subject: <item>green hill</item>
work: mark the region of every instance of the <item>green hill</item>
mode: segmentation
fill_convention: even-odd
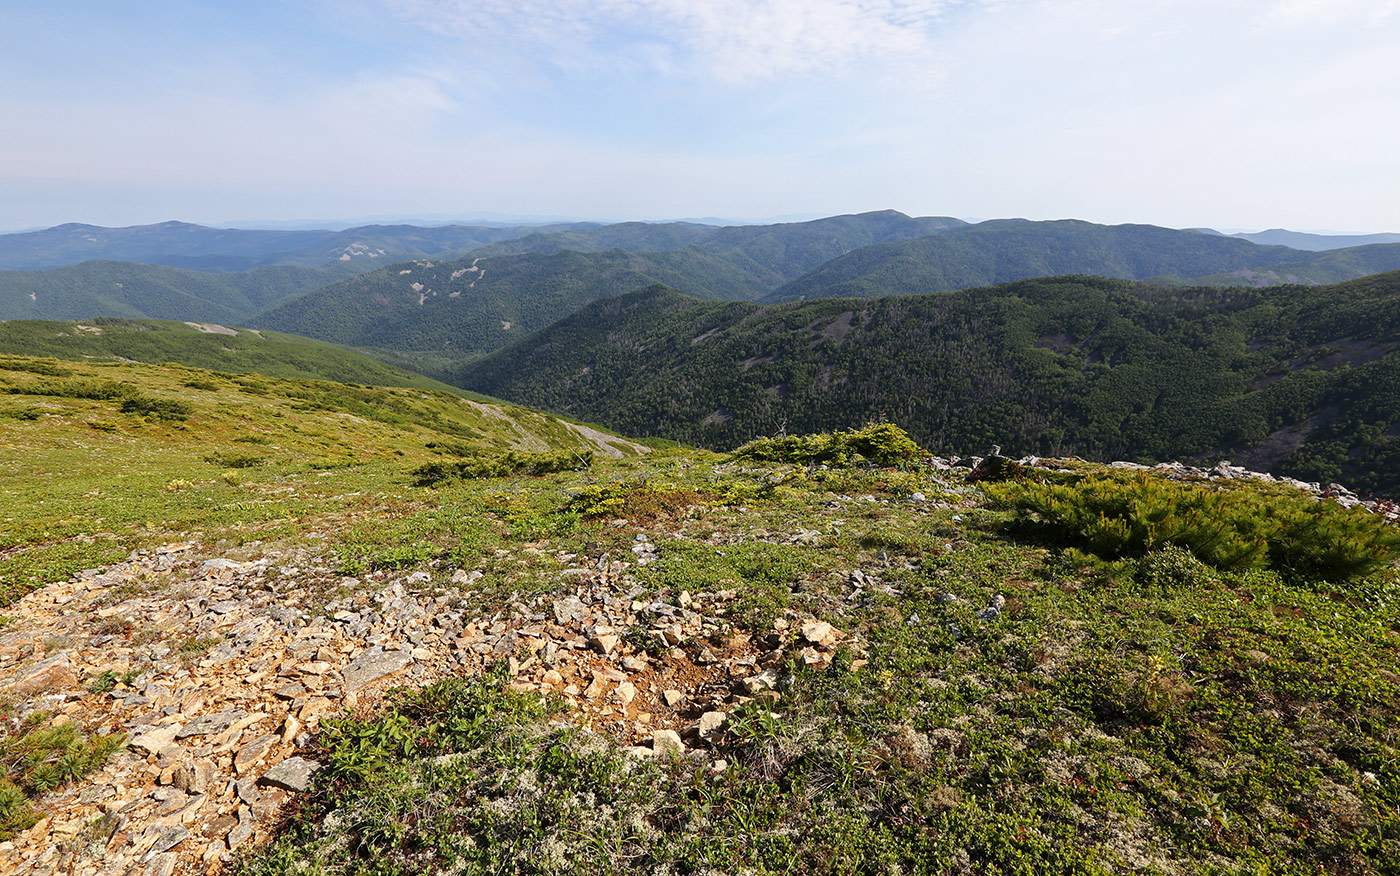
[[[235,373],[255,372],[273,377],[318,379],[352,383],[445,390],[452,388],[419,374],[391,366],[357,352],[333,344],[290,335],[244,328],[235,329],[212,323],[178,322],[100,317],[92,320],[69,322],[41,321],[13,321],[0,324],[0,354],[49,357],[78,361],[139,362],[153,364],[172,362],[192,367]]]
[[[978,453],[995,442],[1011,453],[1146,461],[1227,458],[1309,480],[1344,480],[1366,489],[1400,494],[1400,274],[1387,274],[1335,286],[1222,289],[1158,287],[1082,276],[1040,279],[940,295],[851,300],[831,299],[776,306],[703,302],[660,287],[591,305],[570,318],[454,373],[449,382],[492,395],[606,424],[632,434],[661,436],[706,446],[727,447],[760,435],[858,425],[872,418],[889,417],[931,448]]]
[[[1292,284],[1324,285],[1400,269],[1400,242],[1332,249],[1309,256],[1259,268],[1243,268],[1226,273],[1200,277],[1182,282],[1194,285],[1233,285],[1262,286]]]
[[[250,321],[254,325],[361,347],[428,352],[458,359],[493,350],[524,334],[543,328],[594,299],[613,297],[660,282],[671,282],[707,297],[744,282],[732,266],[708,254],[683,252],[638,254],[615,250],[597,253],[562,252],[550,255],[527,254],[462,259],[451,261],[421,260],[396,265],[332,284],[277,306]]]
[[[234,273],[209,273],[159,265],[114,261],[93,261],[43,271],[0,271],[0,319],[80,319],[103,316],[230,322],[236,323],[279,302],[367,269],[364,262],[344,263],[318,268],[290,265],[265,266]]]
[[[299,526],[300,517],[357,505],[351,484],[363,472],[393,471],[402,485],[404,467],[477,452],[572,453],[602,457],[646,452],[644,448],[620,438],[516,406],[419,386],[394,388],[223,372],[170,364],[74,362],[28,356],[0,355],[0,497],[0,606],[14,599],[27,587],[126,555],[132,548],[190,536],[250,540]]]
[[[1264,247],[1237,239],[1143,225],[1106,226],[1075,220],[1040,222],[1014,220],[981,223],[932,236],[864,248],[836,259],[772,292],[763,300],[774,302],[830,297],[867,297],[949,291],[1042,276],[1081,274],[1121,279],[1146,279],[1160,277],[1191,277],[1276,264],[1303,254],[1285,247]]]
[[[508,227],[373,225],[342,230],[273,230],[212,228],[181,222],[166,222],[152,225],[111,228],[73,223],[36,231],[0,235],[0,269],[45,269],[94,260],[132,261],[215,272],[243,271],[262,265],[295,264],[314,267],[339,262],[385,263],[423,255],[462,252],[491,242],[543,230],[536,227]]]
[[[967,226],[964,221],[949,217],[910,217],[893,210],[840,215],[810,221],[764,225],[704,226],[681,223],[625,223],[597,228],[535,234],[483,247],[472,255],[530,252],[547,254],[570,250],[584,252],[619,249],[652,254],[677,251],[692,258],[717,257],[750,279],[743,286],[711,289],[712,297],[753,300],[839,256],[875,244],[920,237]],[[696,295],[706,291],[686,289]]]

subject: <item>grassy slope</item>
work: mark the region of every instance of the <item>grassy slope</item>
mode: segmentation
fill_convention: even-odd
[[[691,654],[732,634],[779,646],[780,697],[734,700],[726,729],[690,760],[635,760],[603,738],[571,730],[534,697],[503,690],[505,675],[406,697],[394,720],[360,718],[318,757],[335,759],[282,838],[242,859],[238,874],[544,873],[1114,873],[1391,873],[1400,853],[1400,636],[1395,570],[1363,582],[1290,582],[1271,572],[1220,575],[1197,566],[1150,579],[1136,577],[1133,562],[1111,564],[1006,536],[1003,517],[976,488],[937,473],[724,465],[716,455],[691,453],[622,463],[584,475],[474,482],[407,494],[397,537],[428,539],[457,565],[486,569],[482,590],[514,604],[560,592],[557,553],[586,561],[627,555],[638,533],[660,546],[657,563],[630,569],[644,597],[675,603],[690,594],[735,589],[730,630],[683,646]],[[850,649],[824,672],[803,667],[796,628],[812,616],[833,623],[868,653],[868,664]],[[629,484],[623,506],[594,519],[563,512],[567,495],[599,482]],[[442,531],[439,508],[485,508],[468,537]],[[998,593],[1007,598],[999,618],[975,616]],[[850,570],[870,576],[858,588]]]
[[[256,372],[274,377],[315,379],[386,386],[401,386],[452,391],[450,387],[418,374],[390,366],[362,354],[332,344],[279,333],[209,326],[204,329],[181,322],[103,318],[81,322],[15,321],[0,324],[0,354],[41,356],[80,361],[133,361],[151,364],[175,362],[191,367],[238,373]]]
[[[387,389],[315,381],[226,374],[179,366],[78,364],[28,357],[0,357],[0,602],[7,602],[30,587],[123,556],[135,547],[188,538],[248,540],[305,532],[331,523],[336,514],[359,508],[389,509],[408,480],[404,466],[442,458],[428,444],[536,450],[597,448],[574,428],[554,418],[512,406],[485,404],[448,393],[409,388]],[[181,400],[193,409],[186,421],[164,421],[120,412],[120,399],[81,398],[114,382],[147,398]],[[617,448],[634,453],[624,441]]]
[[[0,272],[0,319],[84,319],[101,316],[195,320],[236,323],[283,300],[368,269],[369,265],[360,262],[318,267],[282,265],[260,267],[236,273],[208,273],[159,265],[111,261],[93,261],[41,271],[20,270]]]
[[[1267,290],[1167,289],[1092,278],[1054,278],[940,295],[854,300],[829,299],[774,307],[703,302],[660,289],[595,304],[547,330],[458,371],[449,381],[485,393],[611,425],[628,433],[659,435],[705,446],[729,447],[758,435],[854,426],[873,418],[891,418],[931,447],[967,453],[999,442],[1011,453],[1157,460],[1242,453],[1241,460],[1313,480],[1344,480],[1367,490],[1400,491],[1396,399],[1400,397],[1400,274],[1388,274],[1327,288],[1283,287]]]
[[[432,593],[458,568],[485,570],[476,592],[485,616],[561,592],[562,563],[594,566],[606,557],[646,595],[677,604],[684,593],[735,591],[716,642],[683,642],[690,656],[735,634],[778,648],[779,698],[728,702],[729,723],[696,761],[636,761],[603,738],[567,729],[569,717],[504,688],[505,676],[441,689],[400,711],[422,729],[412,739],[449,739],[420,760],[396,723],[362,715],[338,756],[345,772],[324,774],[279,839],[234,866],[241,875],[471,872],[564,873],[986,873],[1233,872],[1389,874],[1400,855],[1400,599],[1394,569],[1361,581],[1311,581],[1264,571],[1220,574],[1191,565],[1144,577],[1132,560],[1110,563],[1008,533],[1006,516],[978,487],[930,470],[811,470],[690,452],[599,462],[591,471],[413,487],[412,469],[437,455],[428,442],[502,443],[542,435],[540,445],[567,446],[566,427],[525,411],[491,413],[451,395],[221,375],[183,368],[3,359],[6,389],[48,381],[125,381],[147,396],[185,398],[194,408],[188,421],[160,423],[117,412],[113,401],[8,392],[0,396],[0,584],[6,594],[157,544],[194,539],[216,550],[259,542],[295,546],[357,568],[427,572]],[[811,617],[845,630],[849,648],[825,671],[805,667],[796,630]],[[568,497],[615,484],[622,504],[594,517]],[[659,547],[656,563],[623,569],[638,533]],[[975,616],[997,593],[1007,597],[999,618]],[[444,709],[463,719],[443,728]]]

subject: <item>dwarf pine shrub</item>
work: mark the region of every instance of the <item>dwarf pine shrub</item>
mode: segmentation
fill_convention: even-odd
[[[985,487],[990,497],[1015,512],[1012,527],[1060,545],[1085,549],[1109,559],[1141,557],[1172,545],[1189,551],[1195,558],[1224,571],[1266,567],[1311,578],[1352,578],[1374,573],[1400,557],[1400,531],[1361,509],[1349,509],[1303,495],[1288,496],[1171,482],[1144,472],[1127,475],[1092,475],[1067,483],[1010,482]],[[1165,572],[1159,569],[1150,573],[1157,582]]]
[[[863,462],[880,466],[900,466],[916,459],[922,454],[917,444],[899,427],[889,423],[870,424],[862,429],[805,435],[757,439],[738,448],[732,454],[733,459],[810,465],[824,464],[836,467],[844,467]]]
[[[495,452],[480,450],[453,461],[428,463],[414,470],[415,485],[432,486],[457,480],[502,477],[521,475],[537,476],[557,472],[586,469],[592,465],[593,451],[526,452],[518,451]]]

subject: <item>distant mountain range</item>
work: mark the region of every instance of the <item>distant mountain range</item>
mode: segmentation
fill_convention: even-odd
[[[319,230],[253,230],[213,228],[180,222],[166,222],[153,225],[111,228],[72,223],[38,231],[0,235],[0,270],[53,268],[93,260],[118,260],[171,266],[210,272],[235,272],[266,265],[291,264],[317,267],[338,262],[368,261],[380,264],[425,255],[459,253],[492,242],[541,230],[536,227],[445,226],[441,227],[395,226],[366,226],[339,231]]]
[[[1279,245],[1306,251],[1321,251],[1377,244],[1400,243],[1400,234],[1394,233],[1364,234],[1321,234],[1291,231],[1279,228],[1259,232],[1231,234],[1227,236],[1248,240],[1261,245]],[[1209,234],[1222,234],[1212,229],[1192,229]]]
[[[704,301],[661,286],[596,302],[545,330],[456,370],[449,382],[487,394],[609,425],[628,434],[661,436],[705,446],[731,447],[755,436],[857,425],[870,419],[891,418],[930,448],[969,453],[999,443],[1010,453],[1144,460],[1233,458],[1245,464],[1324,482],[1339,480],[1394,495],[1400,486],[1400,272],[1327,287],[1261,289],[1168,287],[1085,277],[1037,279],[937,295],[822,300],[774,305]]]
[[[890,211],[793,224],[714,229],[702,226],[633,224],[534,234],[481,247],[471,257],[444,261],[422,259],[367,272],[290,299],[250,319],[251,325],[408,356],[398,360],[442,377],[451,363],[489,352],[594,302],[660,283],[701,298],[772,303],[790,300],[945,292],[1040,276],[1071,274],[1180,283],[1215,285],[1271,285],[1276,282],[1334,282],[1400,267],[1400,245],[1373,246],[1319,253],[1261,246],[1237,239],[1147,226],[1104,226],[1083,222],[989,222],[974,226],[943,218],[913,219]],[[529,247],[533,251],[492,255]],[[599,249],[616,245],[637,249]]]
[[[344,232],[228,231],[172,223],[130,230],[71,226],[0,238],[0,259],[60,260],[97,252],[199,262],[215,270],[103,260],[41,270],[0,271],[0,320],[57,319],[81,323],[10,323],[0,326],[5,351],[62,357],[187,362],[191,365],[383,384],[417,380],[344,349],[269,333],[282,332],[349,346],[454,385],[601,422],[628,432],[721,447],[784,429],[810,432],[889,416],[930,446],[963,451],[996,442],[1015,452],[1146,459],[1235,457],[1251,466],[1396,493],[1400,481],[1400,273],[1400,242],[1312,251],[1199,231],[1065,221],[1000,220],[977,223],[885,211],[795,223],[719,227],[689,222],[501,228],[365,227]],[[247,326],[267,333],[190,327],[179,322]]]

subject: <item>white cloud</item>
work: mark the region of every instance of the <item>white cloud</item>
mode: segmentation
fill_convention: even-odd
[[[734,85],[796,74],[840,74],[858,69],[862,74],[934,59],[937,25],[964,8],[992,7],[990,0],[597,0],[587,3],[563,0],[387,0],[388,6],[414,24],[473,41],[511,40],[530,50],[548,49],[551,61],[566,66],[615,64],[621,48],[640,47],[642,57],[674,56],[664,66],[693,67],[697,72]]]
[[[1289,29],[1323,27],[1352,26],[1358,23],[1368,27],[1379,27],[1385,25],[1400,12],[1400,0],[1281,0],[1266,3],[1265,24]]]

